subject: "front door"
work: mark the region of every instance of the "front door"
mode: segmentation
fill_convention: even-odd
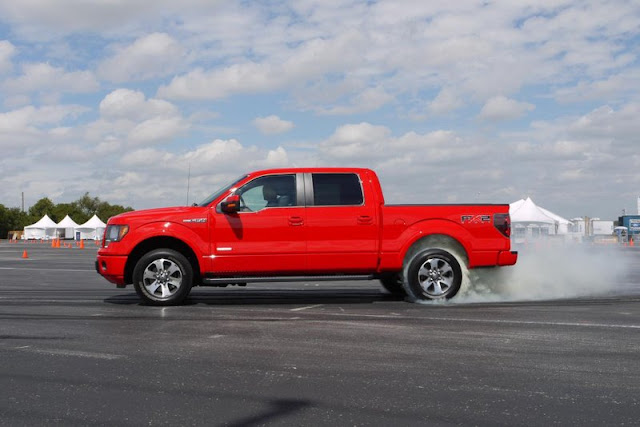
[[[262,273],[271,275],[304,273],[306,266],[306,216],[304,204],[302,174],[275,174],[258,177],[242,186],[234,194],[241,196],[241,211],[235,214],[225,214],[216,209],[211,233],[212,251],[211,272],[218,276],[239,275],[258,275]]]

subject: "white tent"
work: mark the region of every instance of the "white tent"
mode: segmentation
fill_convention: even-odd
[[[63,220],[58,223],[56,227],[58,231],[58,237],[66,239],[75,239],[75,230],[79,225],[68,216],[70,215],[66,215]]]
[[[76,231],[81,232],[80,239],[87,239],[100,240],[103,236],[106,225],[96,214],[93,217],[83,224],[76,227]]]
[[[510,214],[515,239],[524,239],[546,235],[568,234],[571,222],[549,211],[538,206],[529,197],[526,200],[522,199],[510,204]]]
[[[39,221],[31,225],[24,227],[23,239],[47,239],[55,237],[56,232],[57,224],[52,220],[45,214]]]
[[[572,222],[560,216],[541,207],[538,207],[542,212],[556,221],[556,234],[568,234],[571,230]]]
[[[542,210],[529,198],[525,200],[520,200],[511,204],[510,205],[510,215],[512,223],[529,224],[547,224],[551,225],[555,224],[555,219],[548,215]]]

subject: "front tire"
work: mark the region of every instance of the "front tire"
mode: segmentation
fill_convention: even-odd
[[[144,255],[137,263],[133,272],[134,287],[137,293],[146,304],[159,306],[178,305],[182,303],[189,294],[193,279],[193,270],[188,260],[179,252],[169,249],[156,249]]]
[[[459,263],[455,257],[450,253],[441,249],[428,249],[414,255],[410,260],[405,271],[404,287],[411,300],[420,301],[442,299],[449,299],[455,296],[460,289],[462,281],[462,271]]]

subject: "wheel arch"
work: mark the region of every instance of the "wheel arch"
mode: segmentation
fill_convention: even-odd
[[[461,241],[449,234],[437,233],[422,235],[417,236],[407,247],[404,252],[403,261],[403,266],[416,254],[427,249],[440,249],[452,252],[452,255],[456,256],[456,254],[467,267],[469,263],[469,253],[465,246],[461,242]]]
[[[138,243],[128,256],[125,268],[124,277],[126,283],[133,283],[133,271],[140,258],[150,251],[157,249],[165,248],[174,250],[182,254],[189,262],[193,271],[193,284],[194,286],[200,283],[201,277],[198,257],[189,245],[183,241],[175,237],[169,236],[154,236]]]

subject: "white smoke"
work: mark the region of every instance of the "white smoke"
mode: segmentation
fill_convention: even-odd
[[[631,272],[633,250],[611,246],[595,247],[573,244],[559,247],[533,247],[519,248],[519,257],[515,266],[497,268],[468,270],[463,266],[464,276],[460,291],[457,296],[446,303],[497,302],[563,299],[590,296],[619,294],[624,288],[624,281]]]

